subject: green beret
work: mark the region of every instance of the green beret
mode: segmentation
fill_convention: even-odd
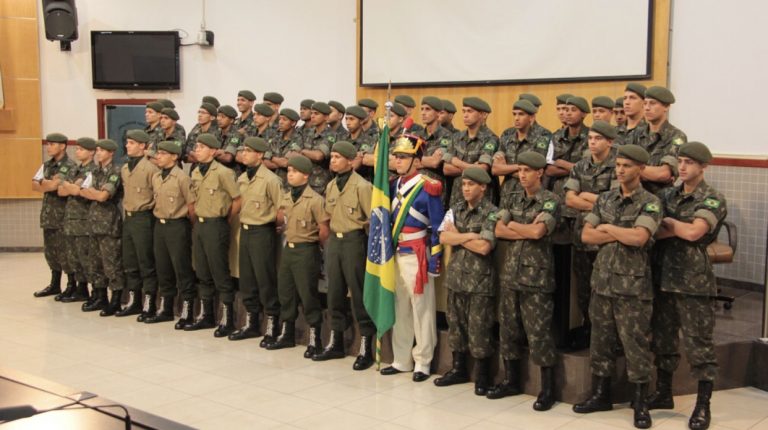
[[[161,112],[164,107],[162,104],[156,101],[152,102],[150,102],[146,104],[146,107],[151,109],[159,113],[160,112]]]
[[[300,107],[310,109],[315,102],[313,99],[305,99],[300,102]]]
[[[367,112],[361,107],[356,105],[353,106],[350,106],[346,108],[346,113],[347,115],[351,115],[361,120],[365,120],[368,116]]]
[[[478,97],[465,97],[462,102],[463,106],[466,106],[482,112],[491,113],[492,111],[490,105],[485,101]]]
[[[47,135],[45,140],[49,142],[62,143],[67,143],[68,139],[64,134],[60,133],[52,133]]]
[[[462,172],[462,178],[471,180],[479,184],[488,184],[491,182],[491,178],[485,169],[478,167],[469,167]]]
[[[108,139],[101,139],[96,142],[96,146],[105,150],[113,152],[117,150],[118,149],[118,145],[117,144],[114,140]]]
[[[364,107],[366,107],[370,109],[375,110],[378,108],[378,104],[375,100],[367,98],[363,98],[358,101],[358,105]]]
[[[288,166],[292,167],[302,173],[306,174],[310,174],[312,170],[312,162],[306,156],[300,155],[292,157],[288,160]]]
[[[614,108],[622,108],[623,110],[623,96],[621,97],[616,98]]]
[[[614,105],[614,100],[609,97],[605,96],[598,96],[593,98],[591,102],[592,108],[598,107],[602,107],[608,109],[613,109]]]
[[[238,97],[242,97],[250,101],[254,101],[256,100],[256,96],[255,95],[252,91],[248,90],[240,90],[238,93]]]
[[[88,137],[82,137],[78,139],[77,140],[77,145],[85,149],[90,150],[95,150],[96,148],[96,140],[92,138]]]
[[[395,97],[394,101],[395,103],[399,103],[406,107],[413,108],[415,107],[415,101],[411,96],[407,95],[399,95]]]
[[[671,91],[665,87],[657,86],[652,86],[646,90],[645,95],[646,98],[651,98],[657,100],[662,103],[669,105],[675,103],[675,98]]]
[[[172,154],[181,155],[182,151],[182,146],[180,141],[162,141],[158,143],[157,149],[160,150],[165,151]]]
[[[267,142],[261,137],[252,136],[245,139],[243,143],[246,146],[256,151],[261,152],[267,152],[269,149]]]
[[[590,113],[591,111],[590,107],[586,99],[582,97],[574,96],[569,98],[566,102],[567,105],[571,105],[576,106],[580,110],[585,113]]]
[[[285,108],[280,111],[280,116],[284,116],[293,121],[297,121],[300,119],[300,115],[294,110],[289,108]]]
[[[626,91],[630,91],[635,93],[644,99],[645,95],[646,87],[643,85],[635,82],[631,82],[626,85],[625,90]]]
[[[126,138],[133,140],[140,143],[146,143],[150,141],[150,137],[144,130],[138,129],[131,129],[126,132]]]
[[[390,111],[395,114],[401,117],[405,117],[407,114],[407,112],[404,106],[398,103],[394,103],[392,106]]]
[[[204,109],[206,111],[211,115],[216,115],[217,113],[217,107],[214,105],[210,103],[205,102],[201,104],[200,108]]]
[[[683,144],[679,147],[678,156],[687,157],[692,159],[700,163],[709,163],[712,158],[712,154],[709,149],[706,145],[700,142],[695,141],[691,141]]]
[[[433,96],[427,96],[422,98],[422,100],[421,104],[430,106],[433,110],[439,111],[443,110],[444,105],[441,99],[438,98]]]
[[[224,105],[218,108],[218,113],[220,113],[228,117],[233,119],[238,117],[238,113],[237,112],[232,106],[228,105]]]
[[[259,103],[254,105],[254,110],[255,112],[264,116],[270,117],[274,114],[274,110],[268,105],[263,103]]]
[[[350,142],[346,141],[338,141],[332,146],[331,152],[336,152],[348,159],[352,159],[356,158],[357,152],[354,146]]]
[[[457,110],[454,104],[450,100],[444,99],[442,100],[443,104],[444,110],[449,113],[453,113],[455,114]]]
[[[346,110],[344,106],[344,105],[337,101],[332,100],[328,102],[328,105],[336,110],[341,113],[344,114]]]
[[[564,93],[556,96],[556,100],[557,104],[566,104],[567,100],[572,97],[573,97],[573,95],[569,93]]]
[[[163,108],[161,112],[162,114],[167,116],[172,119],[177,121],[179,120],[179,116],[177,112],[172,108]]]
[[[175,106],[174,102],[168,99],[157,99],[156,101],[161,104],[164,108],[170,108],[175,109],[176,106]]]
[[[532,151],[526,151],[519,154],[517,159],[517,163],[524,165],[536,170],[542,169],[546,167],[547,162],[545,157],[539,153]]]
[[[202,103],[208,103],[216,107],[217,109],[220,105],[220,103],[216,97],[210,96],[204,96],[202,99]]]
[[[604,121],[598,120],[593,123],[590,130],[596,132],[600,134],[606,138],[612,140],[617,139],[618,133],[615,127]]]
[[[525,99],[521,99],[516,101],[513,106],[513,110],[521,110],[525,112],[530,115],[534,115],[538,112],[538,108],[530,101]]]
[[[280,93],[274,92],[266,92],[263,96],[263,101],[268,101],[275,104],[281,104],[284,102],[284,98]]]
[[[329,115],[331,112],[331,108],[327,103],[321,102],[316,102],[311,105],[311,109],[321,113],[325,115]]]
[[[640,146],[632,144],[627,144],[619,147],[617,157],[622,158],[629,159],[642,164],[646,164],[649,160],[650,156],[646,150]]]
[[[524,93],[519,95],[519,100],[527,100],[531,102],[537,108],[541,106],[542,104],[541,100],[535,95],[530,93]]]
[[[204,145],[214,149],[221,149],[221,143],[213,134],[207,133],[203,133],[198,136],[196,142],[202,143]]]

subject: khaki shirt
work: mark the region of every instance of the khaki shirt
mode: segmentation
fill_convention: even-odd
[[[320,224],[327,222],[329,218],[324,208],[323,198],[308,185],[297,201],[293,202],[290,191],[283,193],[282,199],[279,207],[283,209],[286,218],[285,231],[285,237],[288,242],[294,243],[319,242],[319,228]]]
[[[174,166],[165,178],[162,177],[162,173],[159,171],[152,176],[152,188],[154,192],[155,205],[153,213],[157,219],[178,219],[188,216],[188,204],[196,202],[191,189],[191,179],[178,166]]]
[[[280,204],[282,197],[282,182],[278,176],[271,171],[262,163],[251,180],[246,172],[242,173],[238,179],[237,183],[242,199],[242,207],[240,213],[240,222],[243,224],[254,225],[262,225],[276,221],[277,210]]]
[[[158,167],[151,163],[146,157],[142,157],[131,172],[127,162],[121,167],[121,177],[124,189],[124,195],[122,204],[124,210],[129,212],[149,210],[153,208],[154,204],[154,196],[152,186],[152,176],[159,171]]]
[[[352,171],[350,176],[341,192],[336,185],[337,179],[333,179],[326,188],[325,210],[330,217],[330,229],[335,233],[347,233],[356,230],[364,229],[370,218],[371,208],[372,187],[371,183],[362,178],[358,173]]]
[[[204,218],[228,216],[233,200],[241,196],[235,181],[234,172],[213,159],[204,177],[201,173],[199,165],[193,170],[191,178],[193,194],[196,202],[195,207],[196,215]]]

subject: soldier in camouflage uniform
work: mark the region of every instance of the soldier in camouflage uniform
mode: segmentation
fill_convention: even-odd
[[[94,283],[92,297],[82,306],[82,310],[87,312],[100,310],[100,316],[110,316],[120,309],[122,292],[124,283],[121,248],[122,219],[119,206],[122,195],[120,168],[113,163],[113,156],[118,147],[115,141],[108,139],[97,140],[95,159],[98,165],[93,175],[91,186],[81,190],[80,196],[92,201],[89,213],[91,247],[94,251],[95,258],[91,260],[88,278]],[[107,302],[107,287],[112,291],[111,299]]]
[[[427,96],[422,99],[421,110],[421,119],[424,124],[424,129],[413,133],[423,138],[425,142],[425,153],[421,160],[422,164],[421,173],[431,178],[441,182],[443,191],[442,200],[445,208],[448,204],[448,199],[450,195],[443,170],[443,157],[453,145],[453,134],[449,131],[441,126],[439,122],[439,113],[443,108],[443,103],[441,99],[431,96]]]
[[[545,136],[548,143],[550,139],[551,141],[552,132],[537,122],[535,117],[530,127],[531,128],[529,134],[532,136]],[[527,100],[533,104],[538,111],[541,107],[542,103],[540,99],[535,95],[530,93],[523,93],[519,95],[519,100]]]
[[[407,95],[399,95],[395,97],[394,102],[402,105],[406,110],[406,114],[403,119],[406,120],[410,118],[414,122],[408,130],[412,133],[423,132],[424,127],[416,123],[413,117],[413,111],[415,108],[416,102],[411,96]]]
[[[96,142],[93,138],[84,137],[77,140],[75,155],[79,164],[64,177],[59,189],[59,196],[68,196],[65,210],[64,233],[67,237],[67,259],[71,268],[74,272],[77,284],[76,289],[68,294],[62,293],[60,301],[64,303],[88,300],[88,275],[89,261],[95,257],[94,251],[90,246],[88,214],[89,216],[90,201],[80,196],[81,185],[88,175],[92,176],[96,168],[93,158],[96,147]]]
[[[352,161],[353,168],[366,180],[370,182],[373,180],[373,167],[369,166],[363,165],[363,161],[366,154],[373,155],[375,147],[379,139],[378,133],[371,134],[364,131],[362,126],[364,121],[369,117],[367,113],[361,106],[350,106],[346,108],[345,121],[349,135],[348,140],[355,148],[359,155]]]
[[[560,122],[560,129],[567,128],[567,124],[565,119],[566,111],[566,103],[568,98],[575,97],[571,94],[567,93],[563,93],[556,96],[556,110],[559,122]]]
[[[625,127],[627,122],[627,118],[624,110],[623,101],[623,96],[615,99],[615,102],[613,110],[613,118],[615,119],[615,123],[617,128]]]
[[[541,182],[546,164],[545,156],[537,152],[528,151],[520,154],[517,159],[520,184],[522,191],[512,195],[498,213],[495,233],[498,239],[497,252],[503,264],[499,265],[499,307],[500,347],[505,369],[505,379],[486,393],[489,399],[497,399],[521,393],[519,372],[523,335],[527,335],[531,360],[541,368],[541,391],[533,406],[534,410],[543,411],[551,408],[555,400],[553,392],[554,381],[553,370],[557,357],[552,331],[552,321],[554,309],[553,293],[555,289],[553,257],[551,247],[551,235],[555,229],[559,212],[559,200],[553,193],[543,188]]]
[[[455,106],[451,101],[446,99],[442,99],[443,108],[439,113],[439,122],[441,126],[447,130],[453,135],[457,134],[459,131],[453,124],[453,118],[457,110]]]
[[[590,358],[593,380],[592,395],[584,402],[574,405],[573,410],[577,413],[588,413],[612,409],[610,390],[611,378],[615,371],[615,349],[619,339],[624,348],[629,382],[635,384],[633,402],[635,428],[649,428],[652,424],[646,400],[648,384],[651,378],[651,364],[648,340],[653,293],[648,251],[662,217],[661,201],[657,197],[643,189],[640,183],[640,174],[649,158],[647,150],[632,144],[619,147],[616,163],[616,174],[621,187],[600,195],[590,214],[586,216],[582,239],[585,244],[600,246],[594,267],[591,283],[593,293],[589,313],[592,323]]]
[[[717,289],[713,269],[705,248],[716,239],[727,213],[725,197],[704,181],[704,172],[712,157],[708,148],[700,142],[689,142],[680,146],[678,156],[681,184],[664,189],[660,196],[666,215],[656,236],[658,240],[655,257],[659,259],[660,275],[655,277],[660,287],[654,300],[653,316],[651,321],[653,337],[651,348],[655,355],[657,374],[656,392],[649,397],[649,409],[673,409],[672,376],[679,363],[679,332],[681,328],[684,345],[692,376],[698,380],[698,398],[688,426],[692,429],[707,429],[710,422],[709,402],[718,367],[714,350],[713,333],[715,322],[715,299]]]
[[[273,130],[273,135],[277,135],[279,131],[279,114],[281,110],[281,106],[284,101],[284,97],[280,93],[274,92],[266,92],[263,96],[263,102],[269,106],[273,110],[273,114],[269,120],[269,127]]]
[[[63,227],[67,198],[59,195],[58,190],[61,181],[75,168],[75,164],[69,159],[66,153],[67,145],[67,137],[60,133],[53,133],[46,136],[45,147],[47,153],[51,158],[43,163],[42,170],[33,180],[32,190],[44,193],[42,207],[40,215],[40,225],[43,230],[44,248],[45,257],[51,272],[51,280],[48,286],[34,293],[35,298],[61,294],[61,281],[62,271],[68,274],[67,290],[74,288],[75,278],[68,262],[66,252],[67,246]]]
[[[378,103],[374,100],[367,98],[358,100],[358,106],[362,107],[368,114],[367,119],[363,121],[362,126],[364,134],[376,135],[380,135],[380,130],[376,121],[376,112],[378,107]]]
[[[444,172],[447,178],[452,184],[449,206],[452,207],[461,200],[461,174],[467,167],[476,166],[489,170],[492,163],[492,158],[498,147],[499,139],[485,124],[487,118],[491,111],[490,104],[477,97],[465,97],[463,101],[462,111],[464,123],[468,128],[454,137],[453,146],[444,155]],[[486,196],[493,202],[496,194],[493,189],[497,187],[497,182],[492,181],[486,189]]]
[[[342,124],[346,111],[344,105],[337,101],[332,101],[327,102],[331,109],[331,112],[328,116],[328,127],[333,134],[336,142],[344,140],[348,142],[349,134],[348,130],[344,128]]]
[[[485,192],[492,179],[484,168],[470,167],[463,171],[461,187],[464,200],[451,207],[439,229],[441,244],[452,246],[453,252],[447,269],[446,286],[448,290],[447,317],[449,328],[449,343],[453,353],[452,368],[443,376],[434,380],[435,386],[446,386],[467,382],[469,378],[466,361],[468,352],[475,360],[475,395],[485,396],[492,381],[489,374],[490,358],[494,352],[491,340],[491,330],[494,323],[494,311],[496,304],[496,294],[492,253],[496,243],[494,232],[497,208],[485,197]]]
[[[306,138],[306,134],[314,127],[310,124],[311,118],[312,105],[316,102],[312,99],[305,99],[300,102],[300,107],[299,114],[302,124],[296,128],[303,140]]]
[[[303,146],[300,153],[310,159],[313,163],[313,167],[309,182],[309,186],[317,193],[322,196],[328,183],[332,177],[328,167],[328,161],[330,154],[330,149],[335,142],[335,136],[327,126],[327,118],[331,111],[330,105],[322,102],[316,102],[312,105],[311,112],[311,129],[305,131]]]
[[[172,108],[164,108],[161,114],[161,118],[160,122],[163,134],[161,140],[172,141],[180,141],[183,145],[186,141],[186,136],[184,131],[177,122],[180,118],[178,113]],[[156,145],[154,148],[150,148],[152,155],[156,150]]]
[[[220,133],[218,139],[221,144],[221,148],[216,151],[215,157],[216,161],[231,169],[236,173],[243,169],[242,165],[235,161],[237,150],[242,144],[243,137],[234,125],[237,114],[236,110],[227,104],[218,108],[217,121]],[[197,164],[196,154],[194,150],[196,142],[191,147],[187,146],[186,150],[188,155],[189,160],[194,162],[190,171],[193,171]]]
[[[299,115],[295,110],[286,108],[280,111],[278,123],[278,134],[268,142],[270,147],[269,151],[265,153],[263,161],[266,166],[275,172],[282,180],[284,191],[288,187],[286,183],[288,159],[292,156],[298,154],[301,150],[303,146],[303,140],[301,134],[296,128],[296,124],[299,119]]]
[[[625,114],[625,124],[617,128],[618,136],[614,143],[617,147],[624,144],[633,143],[634,134],[646,125],[643,112],[646,87],[641,84],[632,82],[626,85],[623,98],[623,110]]]
[[[615,153],[612,148],[612,143],[617,135],[615,128],[604,121],[595,121],[588,135],[588,144],[591,155],[582,159],[575,164],[564,186],[566,206],[578,212],[574,222],[573,248],[573,270],[578,306],[583,318],[583,325],[570,332],[571,348],[582,349],[589,347],[589,335],[591,327],[589,316],[589,304],[591,292],[590,283],[593,265],[599,248],[594,245],[586,245],[581,240],[584,216],[591,212],[600,194],[618,186],[615,173]]]
[[[154,101],[146,104],[145,113],[145,119],[147,126],[143,129],[150,137],[150,141],[148,147],[148,153],[152,148],[156,148],[157,144],[162,140],[163,132],[161,125],[160,126],[161,113],[164,107],[161,103]]]
[[[233,125],[235,130],[242,136],[252,135],[250,131],[253,127],[253,115],[252,110],[256,97],[252,91],[248,90],[242,90],[237,93],[236,105],[237,109],[240,113],[239,117],[235,120]]]
[[[213,135],[220,139],[221,133],[217,124],[217,118],[218,108],[212,104],[203,102],[197,112],[197,123],[187,135],[184,147],[183,161],[191,163],[194,161],[189,158],[194,156],[194,147],[197,137],[203,133],[208,133]]]
[[[611,123],[613,115],[614,101],[612,98],[605,96],[598,96],[593,98],[591,102],[592,114],[593,122],[598,121],[603,121],[609,124]]]

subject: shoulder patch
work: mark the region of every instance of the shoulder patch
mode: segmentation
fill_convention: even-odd
[[[644,206],[643,210],[646,212],[653,213],[658,213],[660,212],[660,208],[658,204],[654,203],[648,203]]]
[[[492,211],[494,212],[490,212],[487,218],[489,221],[496,222],[498,219],[498,215],[496,211]]]
[[[555,210],[557,206],[556,201],[552,200],[547,200],[549,201],[545,201],[542,207],[543,212],[544,211],[549,211],[551,212]]]
[[[440,140],[440,146],[444,147],[448,147],[449,145],[449,140],[445,138],[444,138]]]
[[[484,145],[484,149],[488,150],[495,151],[496,147],[496,145],[492,142],[488,142]]]
[[[720,201],[714,198],[707,198],[703,203],[706,207],[714,209],[718,209],[721,204]]]
[[[108,181],[113,183],[117,182],[118,178],[118,175],[112,174],[108,179]]]
[[[230,142],[233,144],[238,144],[240,140],[238,137],[234,137],[230,139]]]
[[[60,173],[67,173],[69,170],[70,169],[66,166],[62,166],[59,170]]]
[[[678,146],[683,144],[684,142],[684,140],[680,137],[675,137],[672,142],[673,144]]]
[[[423,188],[429,195],[436,196],[440,196],[442,193],[442,184],[441,182],[423,175],[424,180],[424,184]]]
[[[328,141],[332,143],[333,143],[337,140],[336,139],[334,136],[330,136],[330,134],[327,138]]]
[[[547,149],[549,143],[547,139],[541,138],[543,139],[539,139],[536,144],[536,147],[542,149]]]

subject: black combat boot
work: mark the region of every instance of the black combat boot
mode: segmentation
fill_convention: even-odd
[[[54,295],[61,293],[61,280],[62,272],[53,270],[51,272],[51,281],[47,286],[40,290],[33,293],[34,297],[44,297]]]
[[[144,319],[144,323],[151,324],[155,323],[173,321],[174,317],[174,296],[170,296],[166,297],[161,297],[159,311],[154,314],[149,316]]]
[[[647,403],[648,391],[648,383],[639,383],[635,385],[635,391],[632,406],[634,410],[634,425],[636,428],[645,429],[650,428],[652,424],[652,420],[649,411]]]
[[[697,401],[689,422],[689,428],[693,430],[699,430],[708,429],[711,421],[710,404],[713,387],[713,382],[701,380],[698,383]]]
[[[274,350],[286,348],[295,347],[295,321],[283,321],[281,327],[280,333],[278,337],[272,342],[266,345],[266,350]]]
[[[156,301],[156,293],[145,293],[143,297],[143,304],[141,312],[137,317],[137,322],[145,322],[147,318],[153,317],[157,314]]]
[[[340,359],[345,357],[344,346],[343,332],[334,330],[330,334],[329,342],[323,350],[311,356],[313,361],[324,361],[334,359]]]
[[[136,291],[130,290],[128,293],[128,300],[125,307],[121,309],[119,307],[114,316],[121,317],[140,314],[142,310],[142,305],[141,300],[139,296]]]
[[[505,377],[501,382],[490,389],[486,395],[487,399],[500,399],[508,396],[512,396],[521,394],[519,375],[519,370],[520,364],[519,360],[504,360]]]
[[[114,315],[121,310],[121,304],[122,290],[112,291],[109,303],[102,309],[99,315],[103,317],[110,316]]]
[[[674,402],[672,392],[672,382],[673,374],[662,369],[658,369],[657,374],[656,389],[654,393],[650,394],[647,400],[647,405],[649,410],[660,409],[674,409]]]
[[[466,352],[461,352],[455,351],[451,354],[453,355],[452,368],[441,377],[434,380],[434,384],[437,386],[448,386],[456,384],[465,383],[469,381],[469,375],[467,371],[466,356]]]
[[[551,409],[555,402],[554,393],[554,380],[553,375],[554,371],[553,367],[541,367],[540,373],[541,375],[541,390],[536,400],[533,405],[533,409],[537,411],[545,411]]]
[[[228,339],[233,341],[246,339],[260,336],[259,318],[258,313],[248,311],[246,314],[246,321],[243,327],[231,333],[228,337]]]
[[[74,294],[76,287],[77,283],[75,279],[74,273],[67,273],[67,282],[66,287],[64,291],[54,296],[54,301],[63,301],[64,298],[69,298]]]
[[[266,325],[264,337],[262,339],[259,344],[260,347],[265,348],[269,344],[275,341],[277,337],[280,334],[279,329],[278,320],[277,316],[267,315]]]
[[[374,336],[367,335],[363,335],[360,340],[361,342],[357,357],[353,365],[353,370],[360,371],[368,369],[374,364],[373,346]]]
[[[76,287],[73,293],[68,297],[62,297],[61,300],[62,303],[66,303],[84,301],[88,300],[89,298],[87,282],[77,282]]]
[[[474,367],[475,375],[475,386],[474,393],[478,396],[486,396],[491,385],[490,376],[490,358],[483,358],[481,359],[476,359]]]
[[[590,413],[600,411],[605,411],[612,410],[611,395],[611,377],[600,377],[593,374],[592,383],[592,396],[585,401],[574,405],[572,410],[577,413]]]
[[[194,331],[204,329],[210,329],[216,326],[213,308],[213,301],[210,299],[201,299],[200,313],[193,322],[187,324],[182,328],[186,331]]]
[[[234,322],[234,315],[233,302],[223,302],[222,305],[222,312],[220,321],[218,326],[214,332],[214,337],[220,338],[229,336],[235,329]]]
[[[307,348],[303,354],[304,358],[311,358],[317,353],[322,352],[321,326],[320,323],[316,325],[310,326],[309,331],[309,335],[308,344]]]
[[[91,296],[87,302],[83,304],[81,308],[83,312],[90,312],[104,309],[108,305],[107,296],[107,288],[93,288]]]
[[[176,330],[184,330],[185,326],[190,325],[194,322],[193,319],[193,308],[194,304],[192,299],[184,299],[182,303],[182,307],[179,320],[175,323],[174,328]]]

